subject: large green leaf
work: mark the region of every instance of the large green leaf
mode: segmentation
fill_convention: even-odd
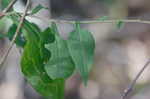
[[[22,57],[21,62],[21,67],[22,71],[25,76],[27,80],[32,86],[38,92],[49,99],[63,99],[64,97],[64,79],[59,79],[53,80],[49,77],[45,71],[44,67],[45,63],[49,60],[50,56],[50,51],[47,50],[44,46],[45,44],[54,42],[54,35],[51,34],[51,28],[46,29],[44,32],[41,32],[39,28],[36,25],[25,20],[23,25],[22,28],[24,34],[27,42],[26,43]],[[18,24],[18,21],[16,16],[13,16],[9,18],[11,18],[15,24]],[[45,42],[45,40],[47,41],[49,42]],[[49,37],[49,38],[47,37],[48,35]]]
[[[80,24],[78,23],[76,23],[75,29],[74,31],[70,33],[69,38],[67,41],[68,46],[69,50],[70,53],[77,69],[80,73],[82,78],[83,78],[85,85],[86,85],[88,79],[88,75],[90,71],[91,67],[93,64],[93,58],[94,54],[95,42],[93,37],[91,33],[86,30],[84,30],[80,28]]]
[[[38,43],[33,41],[31,42],[27,42],[26,47],[25,45],[24,53],[22,57],[21,63],[22,71],[26,77],[26,78],[28,81],[33,87],[34,88],[40,93],[44,96],[49,97],[51,97],[53,99],[63,99],[62,96],[64,84],[63,85],[63,80],[56,80],[54,81],[50,79],[44,70],[44,67],[43,60],[40,55],[39,48],[37,44]],[[58,96],[61,95],[60,97]]]
[[[55,35],[55,39],[54,43],[47,44],[46,47],[52,54],[51,58],[48,62],[45,67],[45,69],[50,77],[53,79],[63,78],[67,78],[73,73],[74,69],[74,67],[75,67],[71,57],[68,50],[66,41],[61,38],[57,30],[56,24],[54,22],[52,25],[53,32]]]
[[[42,58],[41,59],[38,45],[36,45],[34,41],[33,42],[29,42],[28,44],[28,41],[25,47],[24,52],[24,53],[22,57],[21,63],[22,71],[26,77],[26,78],[28,81],[33,87],[34,88],[40,93],[44,96],[49,97],[54,97],[51,99],[63,99],[61,98],[55,98],[58,97],[60,93],[61,94],[63,93],[63,89],[62,91],[64,84],[63,86],[63,80],[56,80],[54,81],[50,79],[44,70],[44,66]]]
[[[45,44],[44,40],[43,42],[44,38],[42,38],[47,36],[41,36],[46,34],[44,33],[46,32],[39,32],[39,33],[35,30],[37,30],[35,26],[26,21],[24,23],[24,27],[26,31],[27,44],[26,44],[24,49],[24,53],[22,57],[21,64],[22,68],[22,72],[23,72],[27,79],[35,89],[39,92],[44,96],[49,97],[51,97],[51,99],[63,99],[64,87],[64,80],[62,79],[52,80],[47,74],[44,69],[44,64],[50,57],[50,52],[45,49],[44,46],[47,42]],[[48,38],[50,39],[52,38],[53,39],[52,35],[50,34],[51,36]],[[54,40],[50,40],[50,42],[48,43],[50,43]],[[49,31],[48,31],[48,33],[52,33]],[[46,37],[45,41],[47,39]]]

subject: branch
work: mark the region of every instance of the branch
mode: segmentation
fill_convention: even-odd
[[[0,67],[1,69],[3,65],[6,60],[8,55],[12,48],[19,33],[24,21],[26,15],[29,7],[30,1],[31,0],[28,0],[26,5],[25,10],[20,20],[20,22],[17,28],[14,36],[9,47],[8,48],[5,55],[3,56],[1,61],[0,62]]]
[[[150,21],[143,20],[137,19],[133,20],[127,19],[122,19],[116,20],[118,19],[114,20],[116,19],[112,20],[111,19],[109,20],[97,20],[83,21],[79,21],[79,23],[83,24],[87,24],[100,23],[117,23],[119,20],[126,23],[137,23],[150,24]],[[68,23],[73,24],[77,21],[72,21],[62,20],[58,20],[52,19],[48,21],[53,22],[64,23]]]
[[[150,24],[150,21],[148,20],[134,19],[112,19],[102,20],[98,19],[94,19],[92,20],[78,21],[80,24],[87,24],[102,23],[118,23],[116,22],[121,21],[125,23],[137,23],[146,24]],[[33,15],[29,15],[31,14],[27,15],[32,18],[35,18],[41,20],[45,22],[51,22],[49,23],[53,22],[60,23],[64,23],[73,24],[77,22],[75,21],[70,20],[72,21],[69,20],[53,19],[48,20],[50,19],[44,19],[40,17]]]
[[[137,81],[144,71],[149,65],[150,64],[150,60],[148,60],[141,70],[139,72],[131,83],[128,87],[127,90],[126,88],[122,96],[122,99],[126,99],[126,98],[128,95],[133,89],[133,88],[135,85]]]

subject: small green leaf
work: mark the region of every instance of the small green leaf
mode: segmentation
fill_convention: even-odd
[[[32,41],[27,42],[26,46],[25,47],[23,55],[21,61],[21,68],[23,73],[28,81],[32,86],[32,87],[36,89],[36,91],[43,95],[43,96],[50,97],[53,99],[64,99],[59,97],[63,97],[59,95],[63,93],[63,90],[61,90],[64,86],[64,80],[53,80],[49,78],[44,69],[44,62],[41,56],[40,55],[39,49],[40,49],[37,44],[38,43],[34,41],[37,39],[34,38],[33,40],[29,39]]]
[[[39,12],[40,10],[45,9],[49,9],[45,7],[39,4],[39,5],[34,8],[31,13],[31,14],[35,14]]]
[[[66,41],[61,38],[58,32],[57,27],[53,22],[52,27],[52,31],[54,35],[55,33],[55,39],[54,43],[46,44],[46,47],[52,54],[51,58],[45,66],[45,70],[46,70],[48,75],[53,79],[63,78],[67,78],[73,73],[74,69],[74,67],[75,67],[71,57],[68,50]]]
[[[70,33],[69,38],[67,41],[68,46],[69,50],[69,51],[74,62],[77,70],[80,72],[82,78],[83,78],[85,85],[86,85],[88,78],[89,73],[92,65],[93,65],[93,59],[95,46],[95,42],[93,37],[91,33],[89,31],[81,29],[79,23],[76,23],[76,26],[74,31]]]
[[[14,23],[9,29],[7,35],[7,37],[10,39],[8,40],[12,40],[15,34],[17,27],[16,23],[15,25]],[[21,36],[21,33],[19,33],[19,35],[17,37],[15,42],[16,44],[17,45],[21,47],[25,47],[24,46],[26,42],[24,38],[24,37]]]
[[[118,20],[116,24],[117,28],[120,29],[124,24],[125,23],[121,20]]]

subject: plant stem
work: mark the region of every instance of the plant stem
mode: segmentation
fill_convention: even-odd
[[[73,20],[69,21],[71,20],[66,20],[52,19],[48,20],[50,19],[44,19],[40,17],[34,15],[30,15],[30,14],[27,16],[34,18],[39,19],[45,22],[49,22],[52,23],[50,22],[62,23],[75,24],[73,23],[79,22],[81,24],[87,24],[102,23],[118,23],[116,22],[121,21],[125,23],[137,23],[146,24],[150,24],[150,21],[148,20],[134,19],[114,19],[100,20],[96,19],[81,21],[73,21],[75,20],[71,21]]]

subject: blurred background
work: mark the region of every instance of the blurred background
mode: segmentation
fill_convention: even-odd
[[[90,76],[87,87],[84,86],[79,75],[77,74],[68,79],[66,84],[65,99],[121,99],[121,95],[131,82],[142,67],[148,60],[150,56],[150,25],[146,24],[132,23],[125,23],[119,30],[115,23],[97,23],[95,24],[85,24],[81,26],[87,29],[92,32],[95,38],[96,42],[95,59],[93,67]],[[87,20],[100,18],[104,16],[107,16],[114,19],[118,19],[121,18],[150,20],[150,0],[31,0],[30,10],[39,4],[49,8],[49,10],[42,10],[35,15],[45,20],[52,18],[58,19],[73,20]],[[21,73],[19,64],[21,55],[16,46],[14,46],[5,63],[3,70],[0,70],[0,99],[43,99],[39,94],[35,92],[32,88],[26,81]],[[142,75],[138,81],[133,91],[127,99],[150,99],[150,68],[147,68]],[[68,32],[72,31],[73,27],[71,24],[62,23],[61,25],[59,22],[58,26],[62,37],[67,38]],[[37,24],[42,29],[46,28],[50,24],[45,21],[36,18],[30,17],[26,17],[31,21]],[[6,49],[10,44],[7,39],[0,39],[0,59],[4,54]],[[6,33],[6,32],[11,24],[8,20],[4,19],[0,21],[0,33]],[[26,3],[26,0],[18,0],[16,4],[13,6],[16,11],[22,12]],[[2,2],[7,0],[0,0],[2,6],[4,6]]]

